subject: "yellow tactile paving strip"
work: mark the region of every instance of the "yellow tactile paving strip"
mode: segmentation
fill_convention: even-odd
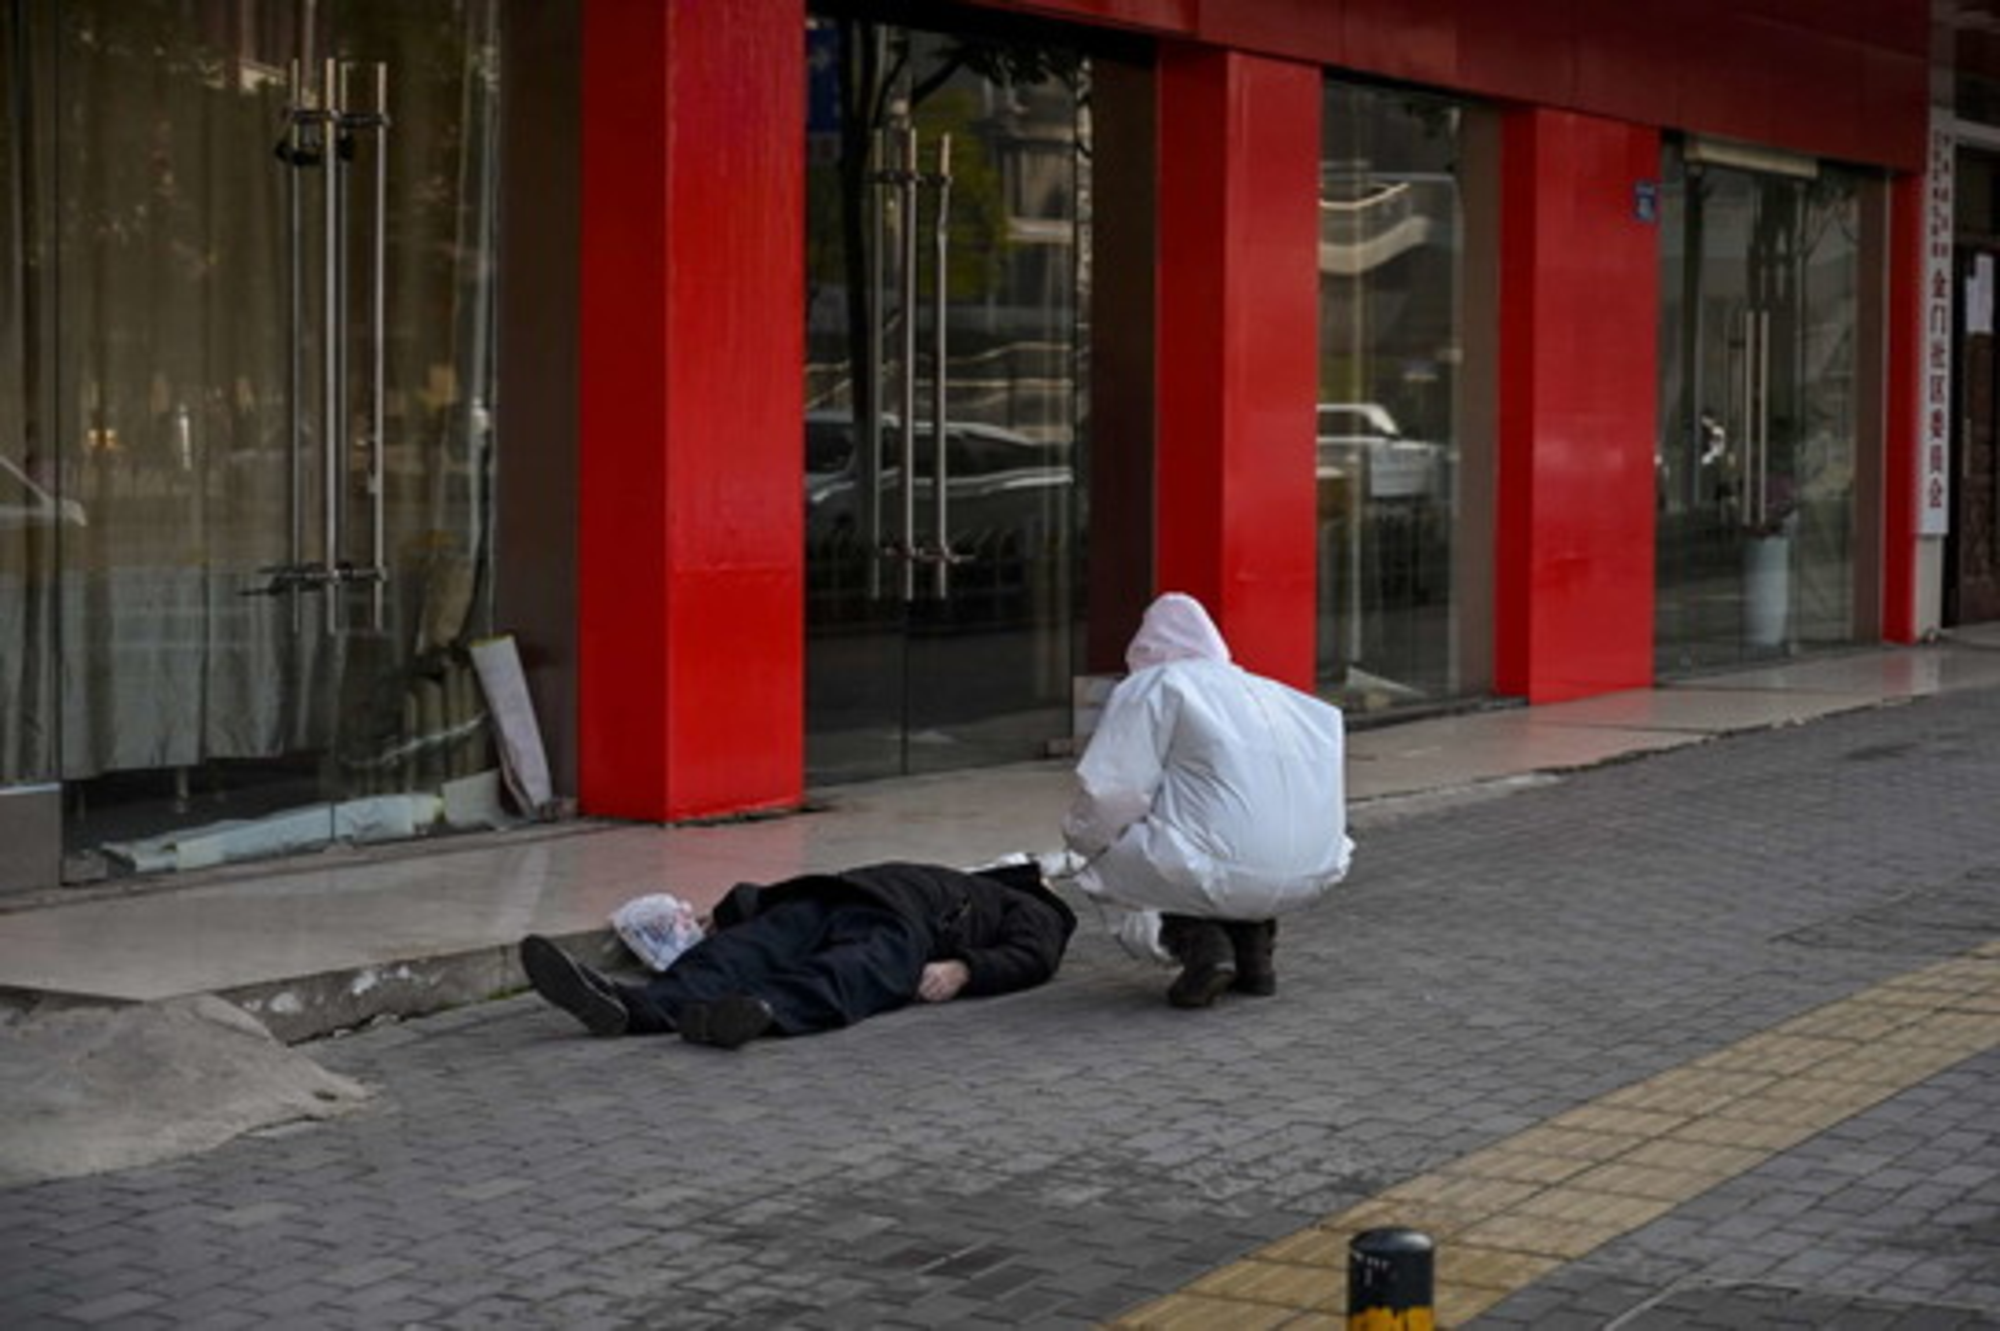
[[[1345,1327],[1348,1242],[1364,1229],[1390,1224],[1420,1229],[1436,1239],[1435,1310],[1439,1327],[1463,1323],[1554,1269],[1658,1218],[1717,1185],[2000,1042],[2000,939],[1959,957],[1901,976],[1815,1010],[1678,1068],[1625,1087],[1320,1221],[1110,1322],[1122,1330],[1251,1331]]]

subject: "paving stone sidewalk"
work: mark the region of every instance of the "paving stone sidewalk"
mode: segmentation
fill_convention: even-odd
[[[529,997],[307,1047],[326,1067],[374,1087],[371,1104],[346,1119],[269,1131],[179,1163],[0,1191],[0,1303],[9,1326],[1072,1327],[1102,1322],[1396,1183],[1856,990],[2000,935],[2000,692],[1967,692],[1718,741],[1414,814],[1359,817],[1357,871],[1335,898],[1280,930],[1281,995],[1186,1015],[1160,1001],[1165,975],[1137,967],[1087,928],[1055,984],[1021,996],[898,1013],[839,1034],[720,1053],[666,1040],[594,1041]],[[1476,1323],[1499,1327],[2000,1326],[2000,1053],[1989,1051],[1904,1092],[1522,1290]]]

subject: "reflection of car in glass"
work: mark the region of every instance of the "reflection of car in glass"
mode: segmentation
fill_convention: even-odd
[[[0,455],[0,530],[15,530],[28,527],[60,525],[85,526],[88,520],[83,506],[73,499],[60,499],[34,480],[10,459]]]
[[[1037,532],[1060,520],[1055,510],[1074,485],[1067,446],[1037,441],[1004,428],[971,422],[951,422],[946,430],[948,518],[954,547],[1007,534]],[[860,488],[863,472],[858,438],[849,414],[814,411],[806,420],[806,493],[808,538],[857,532],[862,521]],[[899,525],[901,496],[900,430],[896,419],[884,417],[881,436],[885,459],[878,483],[885,532]],[[927,423],[916,432],[917,475],[915,490],[920,541],[931,536],[934,450]]]
[[[1322,403],[1318,408],[1317,441],[1321,478],[1337,473],[1360,478],[1366,499],[1448,499],[1447,461],[1443,445],[1406,439],[1387,409],[1376,403]]]

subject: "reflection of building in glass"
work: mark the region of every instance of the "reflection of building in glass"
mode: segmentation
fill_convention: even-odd
[[[1087,193],[1087,62],[1071,58],[1051,62],[1068,75],[1026,83],[1000,82],[962,66],[914,106],[891,100],[915,124],[928,166],[940,136],[952,136],[948,278],[948,410],[951,418],[1001,426],[1044,441],[1070,443],[1078,364],[1068,330],[1079,314],[1082,202]],[[828,230],[814,233],[808,328],[807,401],[811,409],[853,405],[849,298],[838,252],[846,242]],[[890,39],[909,46],[912,70],[954,58],[954,45],[931,34],[897,30]],[[816,217],[834,213],[840,165],[822,150],[811,167]],[[930,289],[931,201],[925,198],[916,221],[923,240],[919,290]],[[866,202],[893,238],[902,221],[877,189]],[[927,339],[930,308],[924,303],[913,314]],[[891,306],[882,316],[893,327],[903,316]],[[880,171],[882,148],[870,165]],[[821,132],[822,145],[838,136]]]
[[[1460,686],[1453,654],[1451,554],[1455,515],[1460,203],[1455,174],[1459,112],[1448,103],[1415,95],[1329,84],[1320,202],[1321,367],[1318,448],[1320,483],[1320,674],[1324,688],[1350,708],[1362,711],[1446,699]]]

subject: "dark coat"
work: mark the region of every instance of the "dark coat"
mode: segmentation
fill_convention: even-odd
[[[755,916],[765,905],[789,895],[807,893],[866,901],[885,907],[921,929],[929,941],[930,961],[961,960],[968,968],[967,996],[1000,994],[1037,986],[1053,976],[1077,922],[1073,911],[1046,887],[1035,864],[1005,866],[973,873],[930,864],[891,862],[858,867],[835,874],[802,876],[771,885],[739,884],[717,906],[712,916],[717,929],[726,929]]]

